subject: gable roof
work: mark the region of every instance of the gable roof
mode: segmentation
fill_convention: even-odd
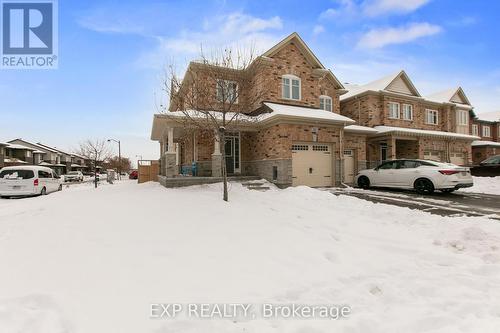
[[[324,66],[312,51],[307,45],[297,32],[293,32],[263,54],[261,56],[271,58],[283,48],[287,45],[293,42],[313,67],[315,69],[324,70],[326,75],[330,77],[334,82],[337,86],[338,89],[344,89],[344,86],[342,84],[332,72]]]
[[[345,94],[340,97],[342,101],[366,92],[371,91],[376,92],[383,91],[402,94],[406,95],[408,94],[397,91],[393,86],[401,81],[405,84],[408,90],[413,96],[418,97],[422,97],[404,70],[401,70],[396,73],[387,76],[371,82],[364,85],[349,85],[349,91]]]
[[[39,150],[45,152],[45,153],[48,152],[59,154],[59,152],[51,148],[43,146],[39,144],[34,143],[18,138],[19,139],[15,139],[8,142],[9,144],[17,142],[22,142],[23,145],[26,145],[32,147],[30,148],[35,148],[35,150]]]
[[[45,148],[54,150],[62,154],[66,155],[71,156],[72,154],[59,149],[54,147],[48,146],[39,142],[36,144],[38,145]]]
[[[456,87],[442,91],[426,96],[426,99],[432,101],[440,103],[451,103],[455,104],[459,106],[472,106],[469,100],[461,87]]]

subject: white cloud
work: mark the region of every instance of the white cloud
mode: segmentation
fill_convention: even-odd
[[[313,31],[313,35],[316,36],[324,32],[325,30],[324,26],[320,25],[316,25],[315,27],[314,25]]]
[[[321,19],[338,18],[342,18],[356,16],[374,17],[379,16],[393,14],[406,14],[415,11],[432,0],[365,0],[358,3],[352,0],[336,0],[337,6],[333,8],[329,8],[322,12],[319,17]]]
[[[141,55],[138,64],[143,67],[160,68],[164,65],[169,58],[174,58],[178,60],[188,61],[200,55],[201,47],[206,53],[224,47],[238,48],[244,50],[254,49],[256,53],[260,53],[273,46],[278,40],[281,35],[276,33],[283,28],[283,23],[280,17],[276,16],[267,19],[256,17],[242,13],[238,12],[215,17],[205,20],[203,27],[200,31],[188,30],[181,31],[178,35],[166,37],[164,36],[157,36],[158,44],[157,48]]]
[[[414,23],[403,27],[393,28],[382,28],[372,29],[362,36],[357,45],[358,47],[372,49],[381,48],[388,45],[395,44],[401,44],[410,42],[423,37],[430,36],[440,33],[443,29],[439,26],[426,23]]]
[[[372,1],[367,0],[362,5],[363,9],[363,13],[367,16],[376,16],[390,14],[403,14],[407,13],[412,12],[423,6],[431,0],[370,0]]]

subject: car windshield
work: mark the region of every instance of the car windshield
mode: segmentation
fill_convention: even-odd
[[[34,178],[34,172],[31,170],[18,170],[12,169],[14,170],[4,170],[0,172],[0,178],[7,179],[29,179]]]
[[[498,156],[493,156],[487,159],[482,162],[484,164],[500,164],[500,155]]]

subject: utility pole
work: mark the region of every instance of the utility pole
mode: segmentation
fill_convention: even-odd
[[[108,142],[113,141],[117,143],[118,143],[119,155],[118,175],[118,179],[121,180],[122,163],[121,156],[121,144],[120,140],[111,139],[107,139]]]

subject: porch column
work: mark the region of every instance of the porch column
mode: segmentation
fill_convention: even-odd
[[[387,141],[388,148],[387,150],[388,156],[387,156],[389,160],[393,160],[397,158],[396,153],[396,140],[394,137],[390,137]]]
[[[212,177],[221,177],[222,175],[222,162],[223,160],[222,155],[220,151],[220,140],[218,132],[214,132],[214,152],[212,155]]]
[[[169,127],[167,131],[167,136],[168,148],[166,153],[165,154],[164,164],[165,172],[166,177],[173,177],[177,174],[176,161],[176,154],[174,144],[174,129],[173,127]]]

